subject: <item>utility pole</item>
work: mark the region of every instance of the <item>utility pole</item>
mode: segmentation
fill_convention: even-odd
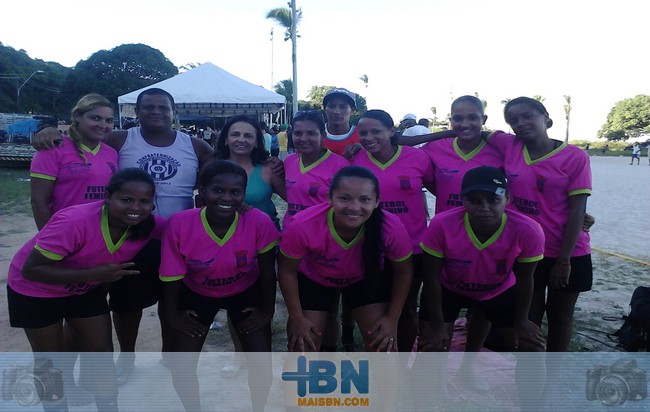
[[[297,38],[296,33],[297,21],[296,0],[290,0],[289,5],[291,9],[291,31],[292,53],[293,77],[292,105],[293,111],[292,113],[296,113],[298,110],[298,100],[297,96],[298,90],[297,67],[296,46],[296,40]]]
[[[38,73],[44,73],[44,71],[40,70],[35,70],[17,89],[17,113],[20,113],[20,93],[21,89],[25,86],[34,75]]]

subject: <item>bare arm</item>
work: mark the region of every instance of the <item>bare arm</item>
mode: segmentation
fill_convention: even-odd
[[[288,340],[288,350],[303,352],[308,350],[311,351],[316,351],[316,345],[311,335],[312,333],[318,336],[322,333],[316,329],[314,324],[304,315],[300,302],[297,274],[298,267],[300,263],[300,259],[292,259],[280,253],[278,259],[279,265],[278,279],[281,291],[283,295],[289,316],[287,328]]]
[[[370,342],[370,346],[380,352],[389,351],[393,350],[394,339],[397,335],[397,324],[411,286],[413,274],[412,257],[401,261],[391,261],[393,268],[393,280],[391,298],[389,305],[388,312],[373,325],[368,332],[370,335],[376,334],[375,338]],[[402,348],[402,350],[408,350],[408,348]]]
[[[571,270],[570,259],[583,227],[587,200],[587,194],[569,196],[569,215],[563,231],[562,241],[556,263],[551,272],[549,281],[549,285],[553,288],[558,289],[564,287],[568,282]]]
[[[134,266],[134,262],[130,262],[119,264],[107,264],[85,269],[63,268],[54,265],[55,261],[48,258],[35,249],[30,254],[24,264],[22,269],[22,273],[25,279],[50,284],[63,284],[92,281],[107,282],[112,282],[121,279],[123,276],[136,275],[141,272],[128,269]]]
[[[427,314],[429,315],[432,327],[422,329],[429,331],[429,335],[421,337],[420,350],[425,351],[447,351],[450,346],[450,340],[444,320],[441,301],[442,297],[440,276],[444,263],[444,259],[433,256],[425,252],[423,256],[423,287],[422,294],[427,296],[425,301]]]
[[[399,145],[414,146],[432,141],[448,138],[456,137],[454,130],[447,130],[445,131],[437,132],[423,135],[413,136],[398,136],[397,142]]]
[[[275,260],[276,248],[272,249],[262,254],[258,254],[259,280],[262,291],[262,300],[258,306],[245,308],[243,312],[250,312],[250,315],[239,324],[239,329],[240,333],[250,333],[269,324],[274,314],[275,308],[276,284]]]
[[[284,175],[279,175],[273,172],[272,167],[267,163],[263,163],[263,170],[265,178],[269,179],[270,184],[274,192],[284,200],[286,201],[286,184],[285,180]]]
[[[516,278],[516,282],[515,286],[516,290],[517,302],[515,314],[515,336],[514,349],[518,349],[519,345],[519,340],[523,339],[542,349],[545,349],[545,341],[541,329],[532,322],[528,318],[533,291],[533,274],[536,268],[537,262],[516,262],[513,269]]]
[[[51,180],[32,177],[31,180],[31,204],[35,222],[38,230],[41,230],[49,220],[52,215],[48,205],[52,195],[53,189],[55,184],[55,180]]]

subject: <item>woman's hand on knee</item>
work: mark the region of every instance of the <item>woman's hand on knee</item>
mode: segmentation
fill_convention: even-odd
[[[369,349],[379,352],[393,352],[398,350],[397,345],[397,321],[387,316],[382,316],[367,332],[368,335],[373,338],[369,344]]]
[[[268,326],[270,323],[274,313],[273,312],[269,313],[258,307],[248,307],[241,311],[244,313],[248,313],[248,317],[239,323],[238,328],[238,332],[241,334],[248,334],[252,333],[261,328]]]
[[[173,318],[168,320],[172,327],[172,328],[184,334],[193,338],[201,337],[207,334],[208,328],[198,322],[198,316],[194,310],[183,310],[177,312]]]
[[[546,341],[540,328],[535,324],[529,320],[526,320],[523,324],[515,325],[513,337],[513,347],[515,351],[544,351],[546,348]]]
[[[314,352],[318,350],[318,346],[314,337],[318,338],[319,341],[322,333],[310,319],[304,316],[299,317],[289,317],[287,329],[289,339],[288,346],[288,350],[294,352]]]

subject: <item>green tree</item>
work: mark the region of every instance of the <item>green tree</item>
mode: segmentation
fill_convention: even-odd
[[[571,96],[569,95],[564,95],[565,103],[564,108],[566,120],[566,128],[565,143],[568,143],[569,139],[570,112],[572,108],[571,103]]]
[[[609,113],[605,123],[598,132],[598,137],[610,140],[626,140],[630,138],[650,134],[650,95],[638,95],[633,98],[629,98],[616,103]]]
[[[36,71],[41,70],[42,72],[35,75],[21,88],[20,107],[20,113],[26,113],[56,115],[64,115],[69,119],[69,107],[66,113],[59,110],[61,98],[65,94],[62,89],[66,76],[73,70],[54,62],[48,62],[38,59],[32,59],[25,50],[18,50],[0,43],[0,112],[14,113],[18,111],[17,104],[17,89]]]
[[[274,89],[275,92],[285,97],[287,102],[292,102],[293,98],[293,83],[291,79],[285,79],[275,84]],[[293,112],[292,107],[288,106],[287,111],[288,118],[292,118]]]
[[[67,79],[67,89],[70,93],[72,99],[69,103],[70,107],[81,96],[90,92],[100,93],[113,102],[117,101],[118,96],[156,83],[178,74],[178,68],[158,50],[143,44],[124,44],[109,50],[101,50],[96,52],[87,59],[79,62]]]
[[[534,95],[533,98],[534,99],[540,102],[541,103],[543,103],[545,101],[545,97],[543,97],[540,95]]]

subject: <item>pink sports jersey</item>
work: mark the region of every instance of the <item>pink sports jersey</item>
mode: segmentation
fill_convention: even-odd
[[[56,147],[51,150],[40,150],[35,153],[31,163],[30,176],[34,178],[49,180],[55,182],[49,204],[49,210],[53,213],[69,206],[93,202],[104,199],[105,188],[112,175],[117,171],[118,157],[116,150],[100,142],[94,149],[90,149],[83,144],[82,147],[86,160],[85,164],[79,155],[71,140],[67,137],[63,137],[62,146]]]
[[[480,166],[492,166],[498,168],[503,168],[503,158],[500,152],[490,145],[483,141],[471,152],[467,154],[463,153],[458,146],[457,138],[452,139],[443,139],[427,143],[421,150],[425,151],[434,166],[435,183],[436,191],[435,195],[436,199],[436,213],[440,213],[455,207],[462,206],[460,191],[463,177],[467,171]],[[498,131],[494,133],[503,133]]]
[[[445,259],[440,279],[442,285],[452,292],[479,301],[488,300],[500,294],[515,284],[516,280],[513,270],[515,262],[535,262],[543,259],[544,237],[542,229],[538,223],[522,214],[508,209],[503,215],[501,227],[483,244],[479,241],[473,231],[464,208],[456,208],[435,215],[426,231],[421,244],[424,251],[436,257]]]
[[[344,158],[331,152],[330,150],[326,150],[326,153],[319,159],[308,167],[303,166],[302,159],[299,155],[295,154],[288,156],[284,163],[285,169],[285,177],[287,200],[287,210],[282,223],[283,230],[287,228],[293,217],[296,213],[309,207],[318,204],[328,201],[328,194],[331,181],[335,173],[342,168],[349,165],[349,162]]]
[[[433,182],[433,168],[427,156],[419,149],[406,146],[398,146],[396,154],[387,163],[382,164],[369,153],[363,149],[357,153],[352,163],[369,169],[378,177],[380,188],[380,202],[382,209],[398,216],[410,235],[414,253],[421,253],[419,242],[426,227],[427,215],[422,189],[423,183]]]
[[[181,279],[193,291],[202,296],[218,298],[236,295],[251,287],[259,278],[258,255],[267,252],[277,244],[279,233],[268,215],[258,209],[251,209],[242,214],[237,213],[232,225],[223,238],[219,238],[210,227],[206,217],[206,208],[178,212],[170,217],[162,242],[162,256],[160,270],[161,281],[175,281]]]
[[[101,283],[93,281],[64,284],[49,284],[25,279],[21,272],[27,258],[34,248],[49,259],[56,261],[54,265],[62,270],[66,268],[85,269],[107,264],[116,264],[129,262],[151,239],[160,239],[165,218],[155,217],[155,228],[148,238],[133,240],[127,239],[128,231],[115,243],[111,240],[108,224],[107,209],[103,206],[104,202],[100,201],[87,204],[72,206],[57,212],[36,236],[26,243],[15,255],[10,265],[8,279],[9,286],[15,291],[28,296],[50,298],[82,294]]]
[[[509,207],[527,215],[540,223],[545,232],[546,244],[544,254],[548,257],[558,257],[562,241],[564,228],[569,216],[569,200],[571,196],[585,194],[590,196],[592,187],[589,156],[577,147],[563,143],[557,148],[539,159],[531,160],[529,154],[522,141],[513,137],[501,136],[494,143],[504,150],[506,175],[511,196]],[[589,236],[587,232],[582,231],[571,256],[582,256],[590,253]]]
[[[294,259],[302,259],[298,269],[313,281],[327,287],[341,288],[362,280],[364,276],[361,248],[365,232],[361,230],[357,237],[348,243],[342,240],[335,231],[333,221],[333,210],[329,204],[319,204],[300,212],[294,216],[293,222],[289,229],[283,232],[280,244],[280,249],[283,254]],[[412,252],[408,234],[403,225],[397,217],[384,211],[384,223],[382,229],[383,251],[384,256],[393,261],[402,261],[411,256]]]

